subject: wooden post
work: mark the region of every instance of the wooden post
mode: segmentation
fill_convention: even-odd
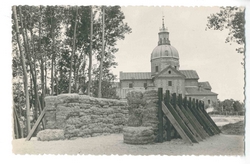
[[[217,134],[222,132],[220,130],[218,127],[212,119],[205,110],[205,106],[203,101],[203,104],[200,100],[199,105],[200,103],[200,109],[201,113],[205,114],[204,115],[212,125],[215,129],[217,133]]]
[[[176,109],[176,93],[173,93],[172,96],[172,105],[175,111]],[[174,133],[174,138],[178,138],[178,133],[175,128]]]
[[[188,105],[188,109],[190,110],[193,115],[197,120],[202,127],[205,132],[210,136],[211,135],[205,126],[204,123],[199,116],[196,111],[193,107],[193,105],[191,97],[189,97]]]
[[[167,132],[167,141],[171,141],[171,137],[172,125],[169,119],[167,117],[166,120],[167,130],[166,128]],[[165,105],[166,105],[170,103],[170,91],[168,90],[166,90],[165,99]]]
[[[191,145],[193,145],[191,140],[188,135],[183,128],[185,126],[183,126],[178,123],[182,123],[180,121],[176,120],[176,118],[171,114],[175,114],[173,113],[175,112],[171,104],[168,104],[168,105],[171,109],[174,112],[171,112],[169,108],[162,102],[162,107],[164,108],[162,108],[164,113],[170,121],[171,123],[178,132],[179,133],[181,137],[184,141],[185,142]]]
[[[179,103],[177,103],[179,107],[183,105],[182,100],[182,94],[179,94],[178,97],[178,101],[177,102]]]
[[[185,96],[183,101],[183,105],[186,110],[187,107],[187,97]]]
[[[158,127],[159,131],[158,133],[159,135],[158,142],[161,142],[162,144],[163,140],[163,115],[162,106],[163,94],[163,90],[162,88],[158,88],[158,117],[159,123]]]
[[[170,104],[169,103],[167,107],[175,119],[184,131],[185,133],[189,138],[192,142],[197,143],[198,143],[198,142],[193,135],[186,125],[177,112],[176,108],[175,110],[174,107]],[[177,132],[175,133],[179,135],[181,134],[177,133],[178,131],[179,130],[175,129]]]
[[[211,130],[213,134],[218,134],[219,132],[215,127],[210,121],[203,111],[202,111],[200,107],[199,101],[197,98],[196,103],[197,111],[198,111],[200,115],[203,119],[207,125],[210,130]]]
[[[187,112],[188,111],[183,110],[182,96],[180,93],[178,96],[177,106],[176,110],[180,116],[183,120],[184,122],[190,130],[194,136],[194,138],[198,141],[202,141],[202,138],[198,132],[198,131],[197,127],[196,129],[192,120],[192,118],[191,120]]]
[[[199,118],[202,123],[203,126],[210,136],[214,135],[213,131],[211,130],[207,122],[206,121],[205,119],[204,121],[204,117],[202,117],[201,113],[200,113],[195,99],[194,98],[192,102],[193,108],[195,110],[193,110],[196,114],[198,118]]]
[[[190,117],[190,121],[191,119],[194,123],[197,129],[199,129],[199,132],[201,133],[199,133],[204,140],[206,137],[210,137],[209,136],[206,131],[205,131],[200,123],[196,117],[193,113],[188,106],[190,105],[188,104],[192,101],[191,100],[190,98],[188,102],[187,97],[185,97],[184,100],[184,109],[188,114]]]

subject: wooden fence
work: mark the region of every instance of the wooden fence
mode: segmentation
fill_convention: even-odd
[[[158,88],[158,96],[159,100],[158,105],[158,112],[159,124],[158,141],[163,143],[163,134],[166,130],[167,137],[166,141],[171,141],[172,138],[176,138],[179,136],[187,143],[191,144],[200,142],[206,138],[220,133],[220,130],[205,110],[204,107],[204,102],[196,99],[189,98],[188,101],[186,97],[183,98],[181,94],[177,96],[175,92],[170,96],[170,92],[167,90],[164,95],[162,88]],[[165,119],[165,125],[163,125],[163,119]],[[172,132],[175,135],[171,135]]]

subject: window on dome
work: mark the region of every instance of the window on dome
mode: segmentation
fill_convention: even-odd
[[[158,66],[155,67],[155,72],[156,72],[160,71],[158,70]]]

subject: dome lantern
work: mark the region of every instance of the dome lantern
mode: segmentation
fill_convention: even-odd
[[[167,28],[165,28],[164,21],[164,16],[162,19],[162,27],[159,32],[158,35],[159,36],[158,45],[167,45],[165,44],[170,45],[169,37],[169,33]]]

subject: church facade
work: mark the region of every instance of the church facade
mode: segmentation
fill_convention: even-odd
[[[169,90],[171,93],[182,94],[182,96],[186,96],[204,101],[205,105],[212,105],[212,103],[217,101],[217,94],[211,91],[211,87],[209,82],[199,82],[199,76],[195,70],[180,70],[179,58],[179,54],[176,48],[172,47],[170,43],[168,30],[164,27],[164,22],[158,34],[158,46],[155,47],[151,54],[151,72],[120,72],[120,82],[117,83],[116,86],[117,95],[122,99],[126,98],[127,93],[132,90],[138,90],[143,92],[146,90],[152,89],[163,88],[163,91]]]

